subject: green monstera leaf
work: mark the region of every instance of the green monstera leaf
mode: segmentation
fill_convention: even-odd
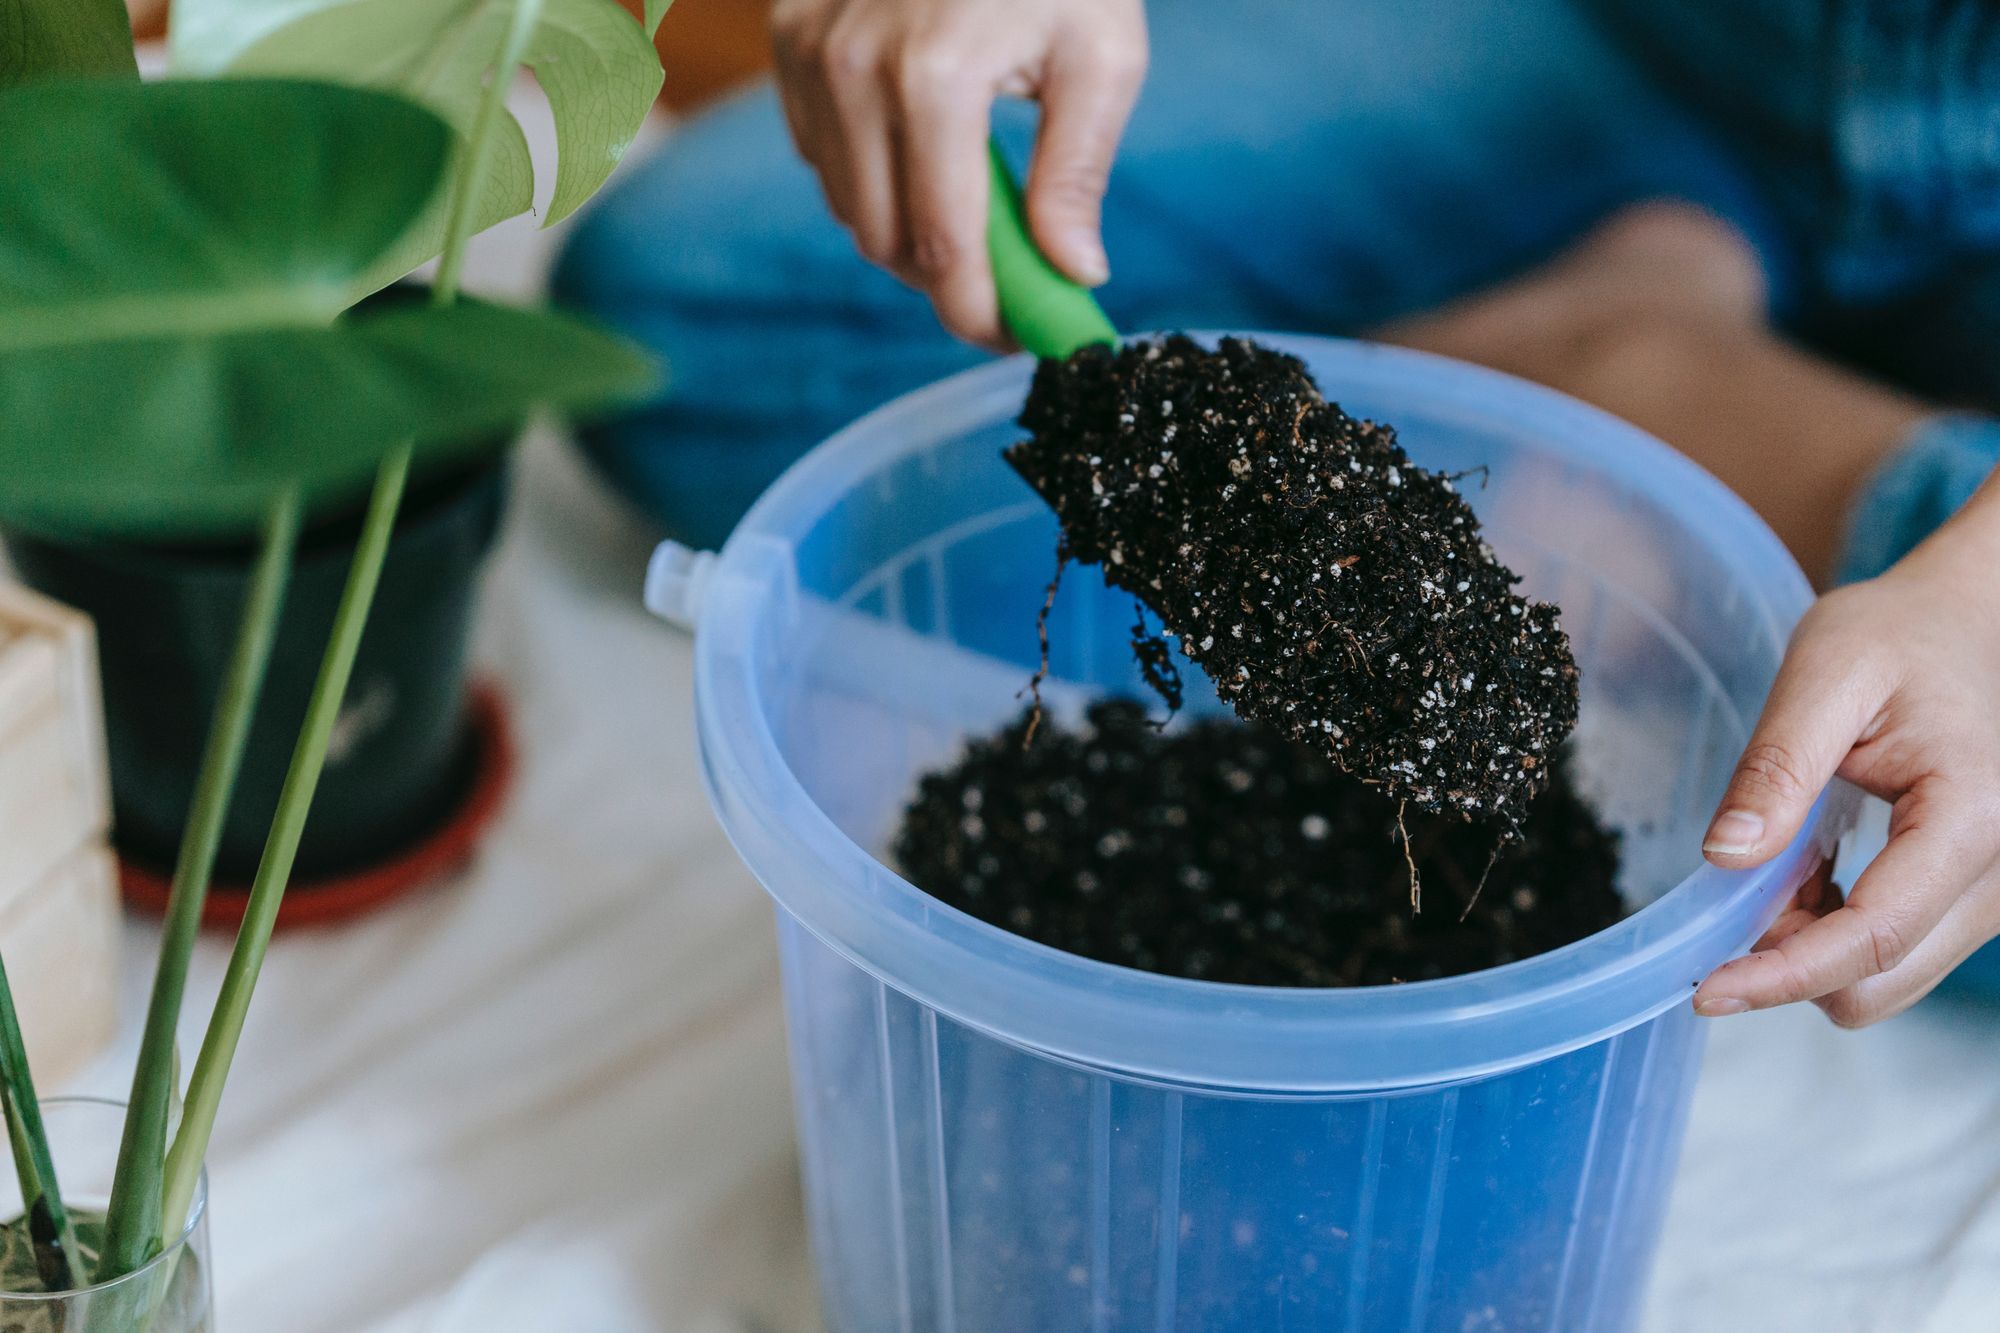
[[[171,39],[173,63],[181,72],[303,76],[337,80],[394,92],[426,104],[453,125],[465,153],[483,91],[496,72],[517,21],[529,29],[520,62],[533,69],[552,106],[558,149],[556,178],[544,226],[566,218],[601,186],[635,137],[662,84],[662,73],[651,38],[667,8],[666,0],[648,0],[638,21],[612,0],[179,0]],[[525,211],[532,205],[534,175],[525,135],[509,115],[494,132],[472,217],[475,230]],[[446,220],[442,200],[414,230],[396,259],[406,269],[437,253],[443,244]]]
[[[44,343],[23,353],[0,348],[0,409],[9,425],[0,435],[0,521],[61,533],[174,536],[249,530],[281,487],[299,483],[313,503],[359,493],[391,447],[414,440],[420,456],[434,459],[483,447],[537,406],[588,407],[642,393],[653,385],[650,362],[622,340],[569,317],[463,300],[449,307],[416,306],[355,315],[328,329],[287,327]]]
[[[124,0],[0,0],[0,87],[48,77],[106,75],[137,76],[133,39]]]
[[[483,305],[391,307],[341,316],[356,285],[436,196],[451,137],[438,117],[403,99],[329,83],[248,80],[212,82],[44,82],[0,93],[0,131],[12,178],[0,201],[0,520],[68,534],[152,536],[241,530],[285,484],[321,500],[362,487],[378,460],[407,441],[424,453],[453,450],[518,420],[538,404],[582,409],[652,388],[651,363],[625,343],[569,317]]]
[[[347,306],[354,283],[438,192],[450,134],[433,114],[400,99],[334,85],[274,81],[130,83],[74,81],[37,84],[0,94],[0,142],[5,142],[10,182],[0,193],[0,359],[43,344],[161,333],[329,324]]]

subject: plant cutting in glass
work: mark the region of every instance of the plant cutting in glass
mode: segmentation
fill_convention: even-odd
[[[10,187],[0,197],[0,455],[0,524],[103,541],[260,531],[259,549],[183,834],[100,1250],[80,1255],[65,1212],[0,974],[0,1090],[43,1289],[107,1281],[137,1269],[182,1234],[223,1089],[328,748],[409,473],[463,455],[539,406],[581,411],[646,393],[655,368],[624,342],[566,316],[459,299],[468,235],[530,206],[534,176],[524,137],[503,104],[521,66],[533,68],[553,107],[560,157],[547,222],[567,215],[601,185],[636,133],[662,79],[650,37],[666,6],[651,0],[637,22],[612,0],[182,0],[171,44],[176,71],[210,77],[139,83],[119,0],[26,0],[0,32],[0,138],[9,143]],[[193,942],[303,523],[369,490],[360,538],[225,977],[180,1108],[175,1036]],[[440,261],[429,304],[354,311],[357,301],[435,255]]]

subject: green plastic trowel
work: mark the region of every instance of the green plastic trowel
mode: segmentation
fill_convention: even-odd
[[[1030,234],[1022,194],[998,146],[990,143],[991,183],[987,239],[1001,316],[1006,327],[1025,350],[1044,358],[1065,358],[1082,346],[1098,343],[1117,343],[1119,334],[1089,290],[1065,276],[1043,255]]]

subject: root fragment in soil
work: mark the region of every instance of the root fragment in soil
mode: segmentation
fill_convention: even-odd
[[[1543,953],[1612,925],[1625,913],[1615,886],[1619,843],[1575,789],[1566,750],[1555,753],[1512,838],[1498,827],[1419,810],[1342,771],[1325,749],[1296,742],[1272,727],[1225,718],[1189,720],[1162,734],[1141,701],[1098,702],[1079,729],[1044,722],[1036,744],[1023,748],[1031,709],[996,734],[974,740],[952,767],[924,777],[896,836],[892,855],[911,882],[948,904],[1021,935],[1084,957],[1182,977],[1277,986],[1371,985],[1456,975]],[[1419,915],[1410,910],[1409,887],[1420,876],[1433,903]]]
[[[1517,825],[1532,798],[1551,782],[1550,761],[1577,721],[1577,668],[1553,606],[1519,596],[1517,576],[1498,561],[1452,479],[1413,465],[1389,426],[1357,420],[1325,400],[1298,359],[1244,340],[1224,339],[1213,351],[1180,336],[1087,349],[1039,368],[1020,423],[1029,434],[1006,458],[1059,515],[1063,557],[1100,566],[1108,583],[1140,599],[1242,716],[1312,745],[1414,810]],[[1154,637],[1134,636],[1143,675],[1175,709]]]

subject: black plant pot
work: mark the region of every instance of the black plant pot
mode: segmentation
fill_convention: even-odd
[[[452,818],[474,781],[482,743],[470,721],[466,667],[477,574],[497,534],[508,472],[498,451],[483,463],[414,483],[402,508],[299,853],[296,874],[301,881],[354,875],[400,855]],[[68,544],[10,533],[8,552],[27,583],[93,616],[98,628],[118,847],[130,862],[159,871],[171,867],[255,556],[253,545]],[[257,864],[358,537],[359,513],[351,512],[310,526],[301,542],[262,698],[222,838],[217,881],[247,883]]]

